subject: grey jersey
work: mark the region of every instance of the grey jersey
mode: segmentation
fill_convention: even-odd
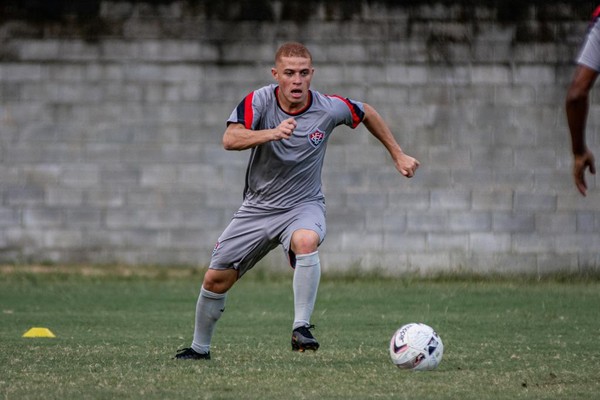
[[[600,7],[597,7],[592,16],[592,21],[590,24],[589,30],[584,44],[578,57],[577,62],[594,70],[600,72],[600,23],[599,19],[600,15]]]
[[[364,108],[362,103],[337,96],[325,95],[310,89],[309,103],[306,108],[295,114],[290,114],[283,111],[277,101],[278,85],[272,84],[252,92],[245,97],[231,114],[227,122],[243,124],[247,129],[253,130],[274,129],[284,120],[293,116],[298,124],[290,139],[268,142],[252,148],[246,174],[246,186],[244,190],[244,203],[242,207],[249,207],[267,210],[280,209],[288,209],[298,204],[310,201],[323,200],[321,173],[328,139],[335,127],[342,124],[355,128],[364,118]]]

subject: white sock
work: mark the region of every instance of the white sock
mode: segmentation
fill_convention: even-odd
[[[193,340],[191,348],[198,353],[208,353],[210,349],[211,340],[216,323],[223,313],[225,304],[226,293],[220,294],[209,291],[202,287],[198,299],[196,308],[195,327]]]
[[[317,250],[314,253],[297,255],[293,279],[294,301],[294,306],[295,314],[294,318],[293,329],[303,326],[310,326],[310,319],[315,305],[321,270],[320,269],[320,262]]]

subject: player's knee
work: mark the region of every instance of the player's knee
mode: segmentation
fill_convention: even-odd
[[[318,248],[319,241],[319,237],[317,233],[311,230],[306,230],[298,230],[293,233],[291,243],[291,247],[292,251],[296,254],[306,254],[315,252]]]
[[[216,293],[224,293],[228,291],[233,285],[237,279],[237,271],[233,269],[222,270],[210,269],[205,274],[202,286],[207,290]]]

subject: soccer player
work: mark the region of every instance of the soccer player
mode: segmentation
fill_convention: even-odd
[[[283,44],[276,53],[274,66],[271,71],[276,83],[263,87],[248,94],[231,113],[223,138],[225,150],[251,150],[246,175],[243,203],[219,238],[203,281],[196,307],[195,328],[191,347],[179,350],[175,359],[210,359],[210,346],[214,328],[224,309],[226,294],[233,284],[274,248],[281,245],[293,269],[294,315],[291,344],[294,351],[318,350],[319,344],[310,331],[310,319],[315,303],[320,277],[320,263],[318,249],[326,234],[325,204],[321,181],[321,174],[327,142],[334,128],[341,124],[354,128],[361,123],[383,144],[390,154],[397,170],[405,177],[413,177],[420,162],[404,153],[388,126],[374,108],[365,103],[337,96],[325,95],[309,88],[314,72],[311,53],[303,44],[291,42]]]
[[[581,194],[585,197],[588,189],[585,177],[585,171],[588,167],[591,174],[595,174],[595,157],[586,144],[585,133],[589,104],[589,94],[600,70],[600,21],[600,5],[594,12],[585,42],[578,57],[576,69],[566,97],[566,111],[572,144],[572,151],[574,158],[573,173],[576,186]]]

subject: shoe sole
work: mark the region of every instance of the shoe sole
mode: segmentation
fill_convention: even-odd
[[[210,356],[206,357],[198,357],[192,356],[190,357],[174,357],[174,359],[179,360],[209,360],[211,359]]]
[[[319,344],[317,343],[304,345],[294,344],[296,343],[292,344],[292,351],[304,352],[307,350],[317,351],[319,347]]]
[[[204,354],[206,353],[187,352],[183,352],[184,349],[183,349],[177,353],[173,358],[177,360],[208,360],[212,359],[210,353]]]

